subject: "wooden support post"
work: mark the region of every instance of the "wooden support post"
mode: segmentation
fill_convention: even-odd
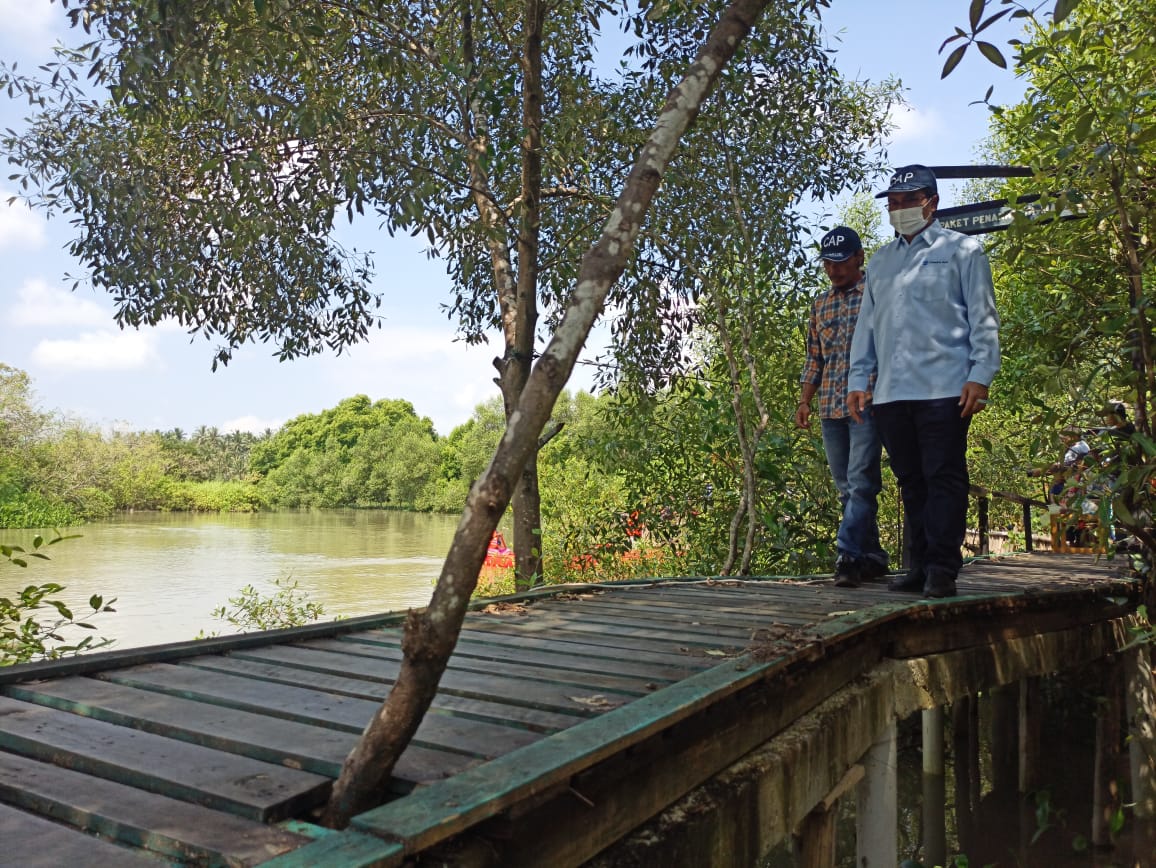
[[[1019,768],[1018,791],[1021,795],[1035,791],[1040,785],[1039,747],[1042,734],[1042,704],[1039,677],[1029,677],[1021,680],[1019,684],[1019,721],[1018,728],[1019,750]]]
[[[1112,844],[1110,826],[1113,815],[1120,807],[1121,796],[1116,770],[1118,764],[1121,738],[1120,726],[1122,715],[1119,686],[1120,669],[1116,659],[1109,657],[1096,667],[1104,673],[1099,682],[1105,686],[1105,693],[1096,716],[1092,806],[1091,840],[1094,847],[1108,847]]]
[[[978,524],[978,554],[985,555],[990,553],[989,532],[989,499],[985,496],[979,496],[977,500]]]
[[[1033,533],[1032,526],[1031,507],[1029,503],[1022,503],[1022,509],[1023,523],[1025,538],[1025,551],[1029,552],[1033,552]]]
[[[794,832],[793,841],[796,868],[834,868],[836,861],[836,807],[840,798],[858,784],[865,777],[865,769],[861,764],[853,765],[840,781],[808,815]]]
[[[1148,644],[1140,644],[1124,653],[1126,687],[1125,696],[1130,764],[1132,798],[1135,818],[1156,824],[1156,685],[1154,681]]]
[[[1019,775],[1017,765],[1019,750],[1019,740],[1017,729],[1019,706],[1019,690],[1016,685],[996,687],[989,692],[992,713],[990,742],[992,765],[992,789],[995,796],[1002,799],[1011,797],[1018,791]]]
[[[971,769],[972,765],[971,740],[971,709],[974,704],[974,697],[965,696],[956,700],[952,705],[952,731],[955,789],[956,824],[961,852],[967,852],[972,849],[975,812],[974,808]]]
[[[898,863],[897,831],[898,827],[897,730],[896,722],[892,721],[864,756],[862,763],[865,773],[863,780],[856,786],[856,868],[894,868]]]
[[[921,711],[923,761],[922,792],[923,846],[924,862],[934,865],[946,865],[946,805],[944,751],[944,710],[941,706]]]

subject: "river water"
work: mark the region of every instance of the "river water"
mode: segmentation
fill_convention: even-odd
[[[56,582],[66,587],[59,596],[79,613],[93,593],[116,599],[116,611],[93,618],[99,636],[115,639],[114,649],[190,640],[201,632],[227,634],[235,628],[210,615],[248,584],[265,594],[276,591],[274,580],[294,580],[308,600],[325,606],[325,619],[404,609],[427,604],[460,517],[368,509],[242,514],[135,513],[83,526],[72,531],[81,535],[44,549],[51,561],[31,560],[26,570],[0,563],[0,596],[8,596],[26,585]],[[0,542],[29,547],[34,531],[0,530]]]

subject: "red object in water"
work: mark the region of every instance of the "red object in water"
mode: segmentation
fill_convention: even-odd
[[[505,568],[514,566],[514,553],[507,545],[502,534],[498,531],[494,531],[491,538],[484,561],[484,566]]]

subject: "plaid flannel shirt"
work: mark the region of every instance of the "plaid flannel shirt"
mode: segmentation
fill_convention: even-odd
[[[825,419],[842,419],[850,415],[847,405],[847,385],[850,349],[863,295],[864,278],[845,290],[838,290],[833,287],[819,294],[812,304],[806,348],[807,358],[799,381],[804,384],[810,383],[818,386],[819,416]],[[869,401],[874,381],[873,375],[867,389]]]

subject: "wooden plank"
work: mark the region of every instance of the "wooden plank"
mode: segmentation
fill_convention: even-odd
[[[744,625],[749,618],[799,624],[821,620],[834,610],[848,607],[839,605],[813,587],[802,593],[791,591],[773,593],[766,590],[726,589],[707,591],[686,588],[656,589],[651,596],[639,594],[622,595],[619,600],[645,606],[651,598],[662,605],[685,605],[701,610],[704,618],[716,618],[715,612],[730,614],[746,613],[733,623]]]
[[[281,819],[325,800],[331,781],[326,777],[249,759],[7,698],[0,696],[0,747],[24,756],[66,766],[82,772],[263,822]]]
[[[380,707],[381,703],[295,686],[301,679],[295,678],[295,684],[279,683],[227,674],[223,669],[200,668],[187,661],[178,667],[168,664],[147,665],[107,673],[108,680],[205,702],[216,702],[238,709],[281,717],[312,725],[325,725],[360,734],[367,723]],[[541,736],[526,730],[436,713],[426,715],[415,734],[415,742],[420,745],[485,760],[538,740]],[[211,657],[204,660],[206,666],[224,666],[230,658]]]
[[[521,728],[537,733],[550,733],[574,724],[580,719],[580,715],[520,708],[493,702],[485,702],[448,696],[437,698],[433,709],[434,713],[447,713],[481,721],[500,722],[503,726]],[[373,683],[358,679],[333,680],[324,678],[301,677],[298,673],[280,679],[281,683],[294,684],[311,687],[345,695],[380,700],[386,695],[386,689]],[[231,665],[226,662],[220,667],[228,671]],[[209,658],[226,661],[231,658]],[[292,743],[299,743],[294,734]],[[323,740],[328,736],[320,735]]]
[[[804,586],[793,584],[772,582],[753,583],[747,588],[718,588],[707,591],[684,588],[662,588],[657,591],[661,596],[683,600],[706,607],[725,605],[763,613],[783,623],[813,622],[828,617],[832,611],[847,607],[838,603],[845,589],[835,589],[832,583],[814,583]],[[863,586],[872,590],[885,591],[885,585],[873,585]]]
[[[879,623],[889,623],[903,616],[900,608],[881,607],[817,625],[805,641],[792,643],[778,657],[768,648],[767,662],[757,663],[748,656],[729,661],[530,746],[355,818],[355,827],[403,842],[411,854],[569,780],[604,759],[617,755],[755,683],[798,664],[832,653],[837,646],[858,648],[863,634]],[[873,656],[856,651],[839,668],[838,684],[876,662]]]
[[[692,623],[688,621],[675,626],[661,620],[649,618],[642,612],[628,617],[601,614],[584,610],[581,605],[569,606],[547,606],[530,608],[525,623],[539,630],[541,624],[597,634],[620,634],[653,638],[668,641],[677,641],[677,644],[711,648],[724,644],[740,648],[749,638],[750,630],[713,623]]]
[[[228,814],[12,754],[0,753],[0,799],[4,802],[126,846],[143,848],[172,859],[239,866],[259,864],[268,858],[308,844],[309,838]],[[11,864],[6,854],[0,856],[0,862]]]
[[[446,673],[480,673],[486,675],[500,674],[504,677],[514,677],[522,680],[543,681],[550,684],[572,687],[576,689],[615,690],[622,693],[641,695],[653,689],[652,681],[644,678],[575,668],[573,664],[567,667],[558,666],[546,668],[512,657],[496,665],[491,661],[463,656],[455,650]],[[391,675],[400,664],[403,654],[400,647],[382,643],[358,643],[333,640],[313,640],[291,646],[338,654],[361,656],[373,659],[391,661]]]
[[[611,658],[579,655],[569,652],[527,648],[517,649],[497,644],[458,639],[451,661],[465,659],[495,662],[508,660],[549,670],[553,669],[633,676],[645,682],[673,682],[696,670],[676,670],[652,664],[640,664],[630,660],[615,660]],[[393,649],[400,655],[400,640],[392,641],[385,636],[364,634],[356,637],[313,640],[300,645],[343,653],[362,653],[366,647],[383,647]],[[485,671],[491,672],[495,669],[491,664]]]
[[[542,612],[532,619],[512,623],[506,622],[490,622],[485,625],[485,630],[523,636],[548,635],[551,641],[572,641],[589,644],[600,644],[607,648],[617,649],[628,656],[635,650],[654,652],[675,656],[679,653],[698,654],[724,646],[735,648],[741,648],[745,641],[721,638],[699,637],[685,638],[667,630],[605,625],[579,621],[568,621]]]
[[[286,678],[285,670],[300,672],[311,671],[320,677],[320,684],[333,684],[332,691],[355,690],[385,696],[383,687],[372,687],[373,680],[382,685],[390,684],[397,671],[396,665],[391,670],[385,661],[291,647],[257,650],[229,658],[206,658],[204,665],[218,668],[248,663],[280,667],[276,669],[247,669],[251,674],[276,680]],[[621,704],[636,696],[609,688],[599,691],[538,681],[532,682],[503,676],[500,671],[493,674],[446,672],[439,684],[439,694],[450,693],[479,702],[501,702],[507,708],[522,706],[527,708],[588,716],[592,713],[572,698],[598,692],[607,694]]]
[[[86,674],[145,663],[180,660],[215,653],[226,653],[233,650],[304,639],[334,636],[404,623],[406,614],[402,612],[359,616],[328,622],[322,622],[296,627],[119,650],[95,652],[55,661],[41,661],[0,668],[0,684],[17,683],[23,681]]]
[[[579,612],[604,613],[608,619],[636,617],[638,613],[644,612],[648,620],[670,624],[672,629],[677,630],[684,624],[716,625],[745,630],[749,633],[776,621],[781,622],[786,613],[765,607],[713,605],[713,601],[676,600],[656,594],[653,598],[633,597],[613,597],[602,600],[587,601],[573,611]],[[799,618],[799,623],[807,623],[808,619]]]
[[[404,863],[404,848],[398,844],[385,841],[380,838],[351,831],[325,836],[304,847],[262,863],[262,868],[318,868],[323,865],[335,868],[396,868]]]
[[[502,625],[481,623],[467,619],[459,641],[463,640],[480,644],[501,646],[511,648],[540,650],[573,655],[579,658],[600,658],[606,660],[613,660],[625,657],[632,661],[658,665],[668,669],[676,681],[709,667],[701,657],[695,657],[663,645],[638,643],[626,653],[619,647],[608,647],[597,644],[582,636],[562,636],[544,637],[527,635],[515,629],[508,631],[496,629]]]
[[[518,636],[528,638],[536,637],[548,640],[550,644],[569,642],[587,645],[600,645],[604,648],[615,653],[627,652],[622,656],[633,656],[636,651],[674,662],[682,655],[696,652],[680,651],[680,647],[688,647],[687,642],[677,646],[666,631],[653,632],[649,635],[643,635],[638,631],[629,630],[594,633],[542,618],[513,620],[504,618],[491,618],[487,620],[466,621],[466,626],[469,630]],[[696,643],[694,651],[699,652],[699,647]],[[711,646],[718,643],[704,643]]]
[[[23,868],[60,868],[64,866],[84,866],[88,868],[135,868],[140,865],[152,868],[165,864],[162,860],[151,858],[147,854],[126,849],[5,805],[0,804],[0,838],[3,864]]]
[[[346,757],[358,741],[358,735],[158,693],[91,678],[79,677],[8,686],[5,695],[115,724],[130,727],[224,751],[336,778]],[[394,792],[407,793],[414,785],[444,778],[448,771],[465,769],[472,763],[458,755],[411,745],[399,760],[394,770]]]

